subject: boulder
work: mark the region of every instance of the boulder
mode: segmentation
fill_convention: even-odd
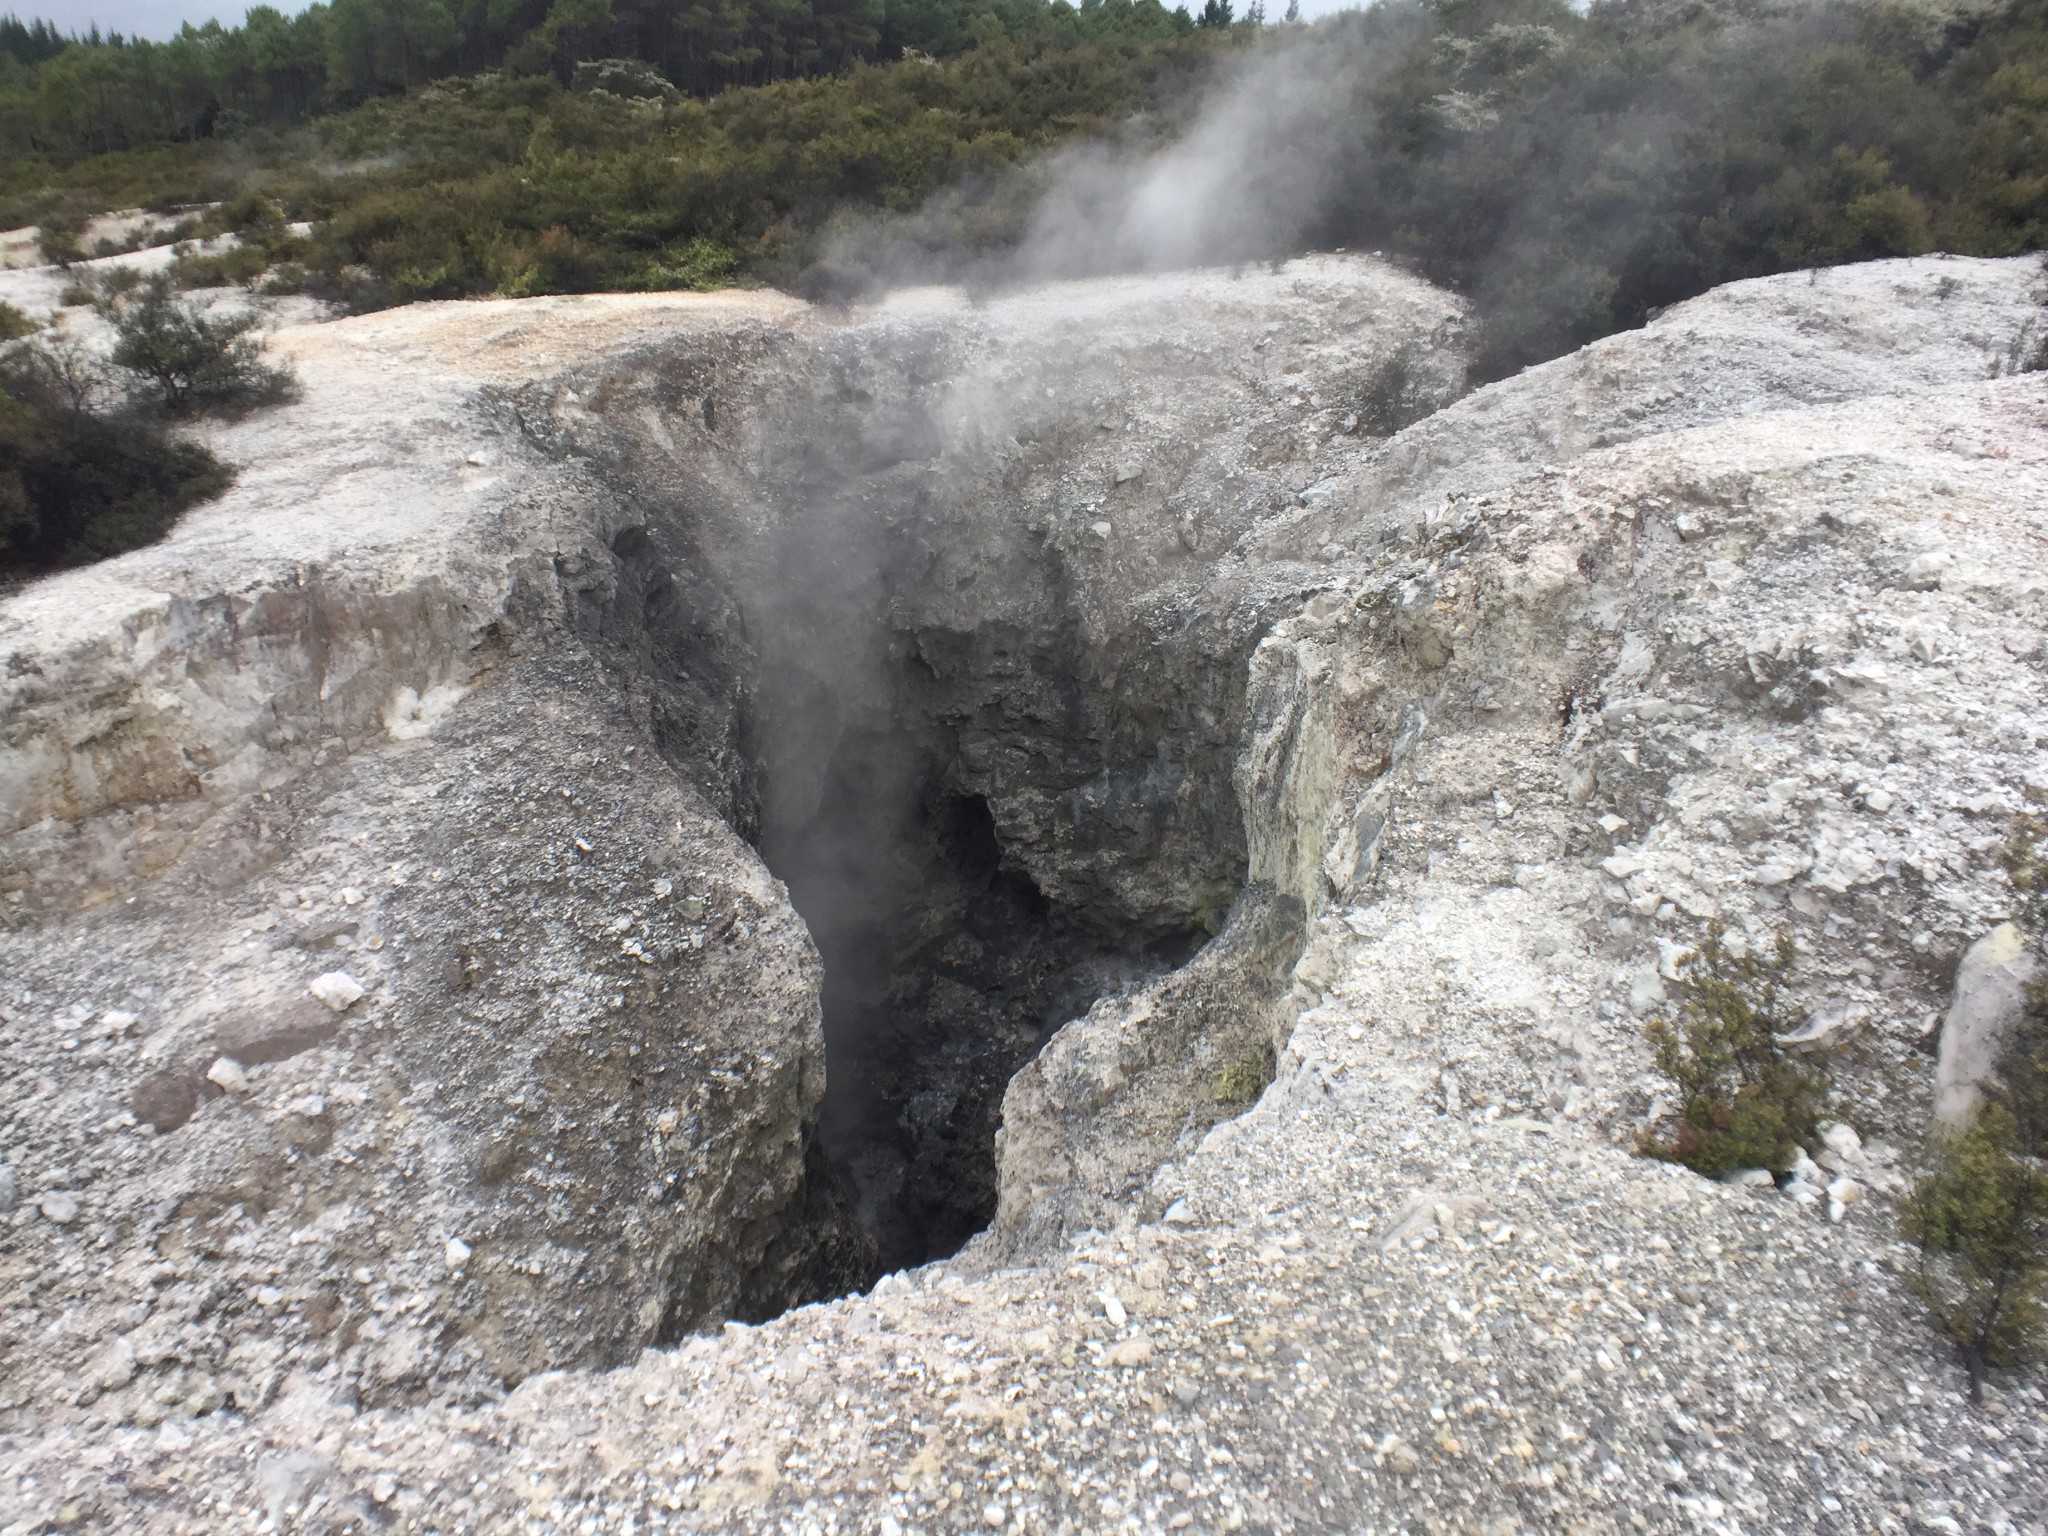
[[[1964,955],[1955,980],[1952,999],[1943,1024],[1939,1045],[1933,1118],[1938,1127],[1960,1128],[1973,1116],[2009,1042],[2027,1010],[2028,988],[2048,978],[2048,972],[2017,926],[2005,922],[1974,943]]]

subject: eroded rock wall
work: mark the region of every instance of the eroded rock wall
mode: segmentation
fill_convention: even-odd
[[[8,1252],[7,1392],[25,1413],[64,1403],[145,1423],[221,1402],[256,1412],[291,1379],[324,1379],[366,1402],[487,1394],[535,1369],[602,1362],[720,1315],[760,1316],[866,1271],[857,1236],[806,1163],[824,1083],[817,951],[781,891],[733,827],[728,797],[680,778],[658,751],[647,704],[582,650],[576,572],[612,559],[599,484],[528,443],[498,381],[618,341],[619,304],[430,307],[407,318],[416,367],[393,369],[389,319],[283,335],[309,380],[303,403],[253,421],[219,446],[247,466],[236,489],[155,548],[15,593],[0,618],[7,650],[4,873],[5,1160],[16,1183],[7,1216],[36,1218]],[[636,330],[664,324],[729,358],[777,333],[780,308],[627,300]],[[38,1322],[83,1308],[105,1311],[117,1335],[85,1327],[33,1348]]]

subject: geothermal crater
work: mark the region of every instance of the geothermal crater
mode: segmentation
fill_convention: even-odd
[[[1217,374],[1207,346],[1165,323],[1133,360],[1118,330],[1081,339],[1091,320],[1041,296],[964,314],[952,307],[881,315],[739,372],[694,349],[650,347],[604,379],[566,385],[578,404],[601,397],[602,425],[564,416],[561,395],[523,402],[548,451],[597,465],[621,517],[604,567],[572,573],[577,624],[649,706],[667,760],[710,792],[788,890],[820,953],[828,1089],[813,1133],[829,1191],[813,1191],[808,1218],[843,1224],[849,1200],[862,1237],[809,1284],[832,1290],[956,1251],[996,1213],[996,1127],[1007,1082],[1060,1025],[1182,966],[1223,924],[1247,872],[1244,815],[1231,780],[1242,745],[1247,658],[1277,612],[1317,590],[1325,565],[1266,561],[1250,576],[1239,539],[1256,521],[1300,504],[1305,454],[1342,454],[1357,441],[1349,403],[1372,349],[1294,358],[1281,432],[1248,380]],[[1186,1108],[1183,1131],[1209,1124],[1221,1103],[1212,1092]],[[1447,388],[1458,362],[1450,345],[1438,362]]]
[[[715,579],[663,554],[689,545],[678,528],[631,525],[610,541],[620,565],[618,603],[639,610],[648,643],[616,654],[664,679],[721,678],[739,773],[730,814],[787,889],[824,962],[822,1001],[828,1084],[815,1133],[834,1196],[815,1208],[837,1221],[849,1196],[870,1253],[861,1273],[820,1276],[815,1283],[843,1287],[954,1252],[995,1213],[994,1135],[1004,1085],[1055,1029],[1110,993],[1182,964],[1217,925],[1242,874],[1244,853],[1222,740],[1198,748],[1200,704],[1233,692],[1217,675],[1234,657],[1205,658],[1175,693],[1133,701],[1119,678],[1088,666],[1048,581],[1036,623],[989,632],[892,627],[891,615],[918,609],[923,571],[898,563],[910,544],[868,521],[866,506],[832,504],[826,525],[784,505],[777,591],[760,604],[721,590],[712,608],[733,618],[717,661],[705,657],[701,626],[663,624],[684,589],[700,603]],[[1119,845],[1131,874],[1165,894],[1139,911],[1099,899],[1097,883],[1071,878],[1050,898],[1005,840],[991,803],[1019,778],[1038,786],[1073,843]],[[698,766],[689,737],[665,732],[662,743],[686,774]],[[920,521],[956,510],[942,504],[910,511]],[[618,634],[617,616],[598,615],[598,629]]]
[[[99,974],[143,1033],[133,1050],[98,1047],[37,1124],[128,1114],[152,1141],[111,1144],[139,1170],[106,1213],[148,1254],[261,1251],[262,1290],[308,1296],[281,1314],[278,1349],[341,1371],[374,1323],[375,1362],[348,1366],[366,1402],[489,1390],[551,1367],[606,1363],[729,1318],[758,1319],[941,1255],[981,1268],[1029,1260],[1145,1201],[1158,1168],[1244,1106],[1283,1045],[1336,780],[1323,643],[1348,555],[1326,507],[1338,474],[1378,450],[1359,422],[1389,357],[1426,357],[1415,387],[1448,399],[1464,368],[1457,301],[1370,261],[1319,258],[1254,272],[1048,286],[984,303],[932,292],[833,317],[774,296],[448,305],[284,333],[279,342],[321,386],[304,405],[233,428],[243,480],[166,544],[10,598],[0,886],[33,933],[12,973],[21,1009]],[[379,1287],[436,1283],[447,1253],[464,1276],[427,1315],[390,1314]],[[305,1084],[268,1118],[220,1083]],[[335,1017],[308,985],[335,970],[365,989]],[[194,942],[207,961],[164,974],[149,957]],[[26,1151],[75,1178],[89,1165],[36,1141]]]

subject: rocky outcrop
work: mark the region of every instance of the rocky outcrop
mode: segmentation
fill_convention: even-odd
[[[1977,941],[1964,953],[1956,975],[1952,1000],[1942,1024],[1937,1061],[1933,1114],[1937,1124],[1954,1129],[1968,1125],[1982,1101],[1986,1089],[1997,1081],[2004,1057],[2029,1011],[2029,990],[2041,982],[2043,965],[2018,926],[2007,921]]]
[[[86,1508],[110,1528],[208,1522],[221,1502],[289,1525],[697,1528],[1347,1529],[2021,1524],[2043,1506],[2039,1380],[2015,1373],[1979,1414],[1899,1274],[1888,1202],[1934,1099],[1926,1036],[1956,960],[2009,905],[1997,863],[2011,818],[2048,786],[2048,436],[2043,380],[1986,376],[2035,303],[2031,264],[1926,259],[1739,285],[1455,404],[1382,445],[1354,439],[1332,385],[1395,333],[1445,324],[1447,301],[1363,263],[1081,287],[972,312],[932,296],[839,324],[786,309],[618,299],[432,309],[325,328],[314,346],[490,358],[447,396],[504,428],[502,509],[431,536],[546,555],[503,589],[467,689],[411,739],[335,740],[199,811],[163,870],[82,911],[17,841],[7,1046],[33,1065],[6,1101],[20,1263],[7,1274],[5,1472],[28,1521]],[[1004,1094],[993,1226],[958,1259],[601,1370],[540,1373],[495,1402],[488,1371],[606,1358],[853,1262],[842,1213],[803,1165],[803,1127],[817,1116],[818,972],[788,905],[734,827],[779,861],[865,805],[883,807],[899,868],[870,867],[884,982],[921,977],[917,1019],[989,1018],[933,978],[1079,1001]],[[1630,1154],[1663,1107],[1640,1031],[1706,923],[1740,946],[1794,941],[1790,996],[1833,1065],[1844,1119],[1811,1154],[1832,1196],[1714,1184]],[[94,630],[82,598],[192,562],[208,513],[165,546],[11,599],[7,644],[38,666]],[[338,968],[368,987],[343,1013],[226,1021],[201,1007],[224,987],[277,999]],[[200,1076],[185,1125],[152,1137],[119,1122],[144,1057]],[[1049,354],[1089,383],[1042,419],[1024,410]],[[124,824],[87,818],[15,833],[125,850]],[[1216,933],[1190,957],[1144,950],[1187,926]],[[209,885],[244,844],[274,862]],[[53,695],[18,750],[70,719]],[[362,569],[424,567],[386,543]]]
[[[858,1238],[805,1165],[824,1084],[817,952],[779,889],[721,811],[661,763],[617,678],[570,648],[560,570],[597,555],[590,484],[528,447],[489,387],[515,345],[521,375],[568,335],[617,343],[619,308],[598,303],[508,310],[462,306],[410,316],[412,345],[435,346],[442,366],[395,372],[376,327],[284,336],[312,383],[303,406],[232,429],[224,450],[247,465],[235,493],[190,518],[166,546],[27,588],[7,600],[0,921],[6,922],[7,1156],[31,1191],[76,1191],[78,1224],[22,1229],[12,1252],[6,1380],[22,1409],[81,1398],[97,1413],[151,1423],[188,1401],[260,1409],[307,1360],[354,1359],[349,1388],[369,1402],[488,1392],[535,1369],[603,1361],[715,1315],[760,1315],[866,1272]],[[105,1339],[25,1351],[36,1317],[96,1298],[155,1320],[120,1323],[138,1365],[111,1386],[77,1374]],[[776,324],[777,305],[634,303],[633,325],[660,314],[736,348]]]

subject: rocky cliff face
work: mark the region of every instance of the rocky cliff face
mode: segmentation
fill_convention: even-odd
[[[1987,376],[2036,303],[2031,265],[1927,259],[1740,285],[1449,406],[1383,443],[1360,433],[1357,402],[1404,341],[1457,373],[1456,304],[1369,262],[1326,259],[1274,271],[1081,285],[974,306],[937,294],[833,318],[778,300],[588,299],[424,308],[293,333],[308,399],[217,446],[265,465],[161,547],[17,593],[3,609],[7,1112],[0,1484],[26,1521],[522,1527],[1224,1529],[1998,1526],[2043,1518],[2041,1383],[2016,1375],[1976,1415],[1897,1276],[1888,1201],[1932,1104],[1931,1015],[1964,948],[2007,913],[1996,853],[2026,796],[2048,797],[2048,398],[2038,377]],[[1833,1057],[1847,1129],[1817,1149],[1854,1196],[1742,1191],[1628,1155],[1659,1089],[1640,1039],[1681,951],[1711,921],[1748,946],[1792,935],[1804,1034]],[[958,1259],[600,1372],[641,1345],[834,1291],[874,1261],[945,1250],[986,1222]]]

